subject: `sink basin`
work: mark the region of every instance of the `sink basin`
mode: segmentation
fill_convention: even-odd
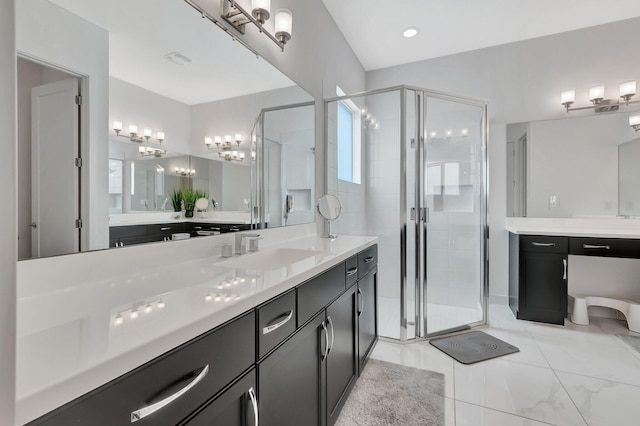
[[[302,249],[282,248],[272,248],[231,258],[217,263],[216,265],[227,267],[248,269],[271,270],[279,269],[300,261],[313,257],[320,253],[319,251]]]

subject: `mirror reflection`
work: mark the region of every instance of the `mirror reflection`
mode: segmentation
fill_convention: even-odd
[[[224,224],[231,231],[252,224],[251,210],[259,211],[260,184],[255,170],[262,141],[249,138],[262,110],[313,100],[310,96],[282,73],[235,42],[185,2],[102,0],[26,0],[16,3],[17,22],[19,132],[19,169],[21,189],[19,199],[19,260],[146,242],[139,238],[128,241],[116,236],[126,227],[185,221],[184,211],[178,219],[171,203],[171,194],[178,189],[206,189],[210,205],[197,220],[209,221],[212,229]],[[244,141],[233,149],[242,162],[227,159],[224,147],[206,146],[205,137],[233,138],[239,133]],[[277,226],[314,220],[312,215],[288,222],[278,221],[263,226]],[[149,241],[172,239],[169,234]],[[313,146],[313,119],[309,132]]]
[[[507,124],[507,217],[572,217],[601,218],[632,214],[625,206],[629,203],[623,200],[623,192],[617,193],[628,187],[627,176],[622,170],[623,162],[618,163],[618,147],[638,137],[629,124],[629,111],[618,113],[600,113],[562,119]],[[640,161],[640,156],[630,157],[632,162]]]

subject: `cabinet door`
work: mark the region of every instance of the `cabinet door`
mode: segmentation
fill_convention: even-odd
[[[517,318],[563,325],[567,313],[567,255],[529,252],[521,252],[520,263],[520,307]]]
[[[258,412],[257,401],[255,392],[256,388],[256,378],[255,369],[253,369],[241,379],[188,421],[185,424],[189,426],[208,426],[213,425],[236,426],[257,426],[259,417]]]
[[[326,322],[330,338],[330,344],[326,364],[326,379],[327,399],[326,403],[328,424],[333,425],[337,419],[340,410],[357,378],[358,367],[357,360],[356,334],[357,326],[356,297],[356,286],[354,285],[328,307],[326,311],[327,318]]]
[[[359,371],[362,371],[377,338],[377,267],[364,277],[358,283],[358,342],[359,364]]]
[[[303,426],[324,425],[325,420],[321,410],[322,405],[324,365],[324,353],[327,348],[325,343],[328,339],[324,318],[324,310],[304,327],[299,330],[286,342],[262,361],[258,365],[259,390],[258,395],[260,419],[260,426]]]

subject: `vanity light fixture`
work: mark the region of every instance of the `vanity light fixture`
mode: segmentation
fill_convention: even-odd
[[[128,139],[132,142],[140,143],[147,142],[156,142],[160,144],[165,140],[165,133],[161,131],[156,132],[156,137],[154,141],[152,137],[153,131],[148,128],[144,128],[143,132],[141,137],[138,133],[138,126],[134,124],[129,125],[128,136],[120,133],[123,131],[123,125],[122,121],[113,121],[112,128],[118,137],[123,137]]]
[[[631,101],[631,99],[636,93],[636,81],[627,81],[619,85],[619,99],[615,100],[611,99],[605,99],[605,90],[604,85],[598,85],[592,86],[589,90],[589,100],[592,104],[591,106],[579,107],[571,107],[575,102],[575,98],[576,94],[574,89],[561,91],[561,105],[564,106],[567,112],[572,111],[592,109],[597,113],[615,111],[619,110],[620,106],[627,106],[631,104],[640,102],[640,101]]]
[[[196,172],[195,169],[188,169],[176,167],[175,169],[175,173],[178,175],[185,177],[190,177],[194,176]]]
[[[271,0],[251,0],[251,12],[247,11],[235,0],[222,0],[222,6],[221,17],[240,33],[246,34],[246,24],[252,24],[256,26],[259,32],[264,34],[284,51],[285,44],[291,39],[292,29],[292,13],[286,9],[278,9],[275,14],[275,36],[263,26],[269,19],[271,15],[270,10]],[[220,24],[215,18],[210,15],[192,0],[184,0],[189,4],[201,12],[202,16],[207,18],[227,32],[229,33],[228,29]],[[232,33],[231,35],[235,40],[236,38]]]
[[[640,131],[640,113],[639,113],[629,116],[629,124],[636,132]]]

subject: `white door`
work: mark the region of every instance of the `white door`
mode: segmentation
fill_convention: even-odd
[[[71,78],[64,80],[32,88],[32,257],[36,258],[71,253],[79,251],[80,231],[76,226],[76,221],[79,217],[79,170],[74,161],[79,157],[79,106],[75,103],[79,90],[79,83],[77,79]]]

